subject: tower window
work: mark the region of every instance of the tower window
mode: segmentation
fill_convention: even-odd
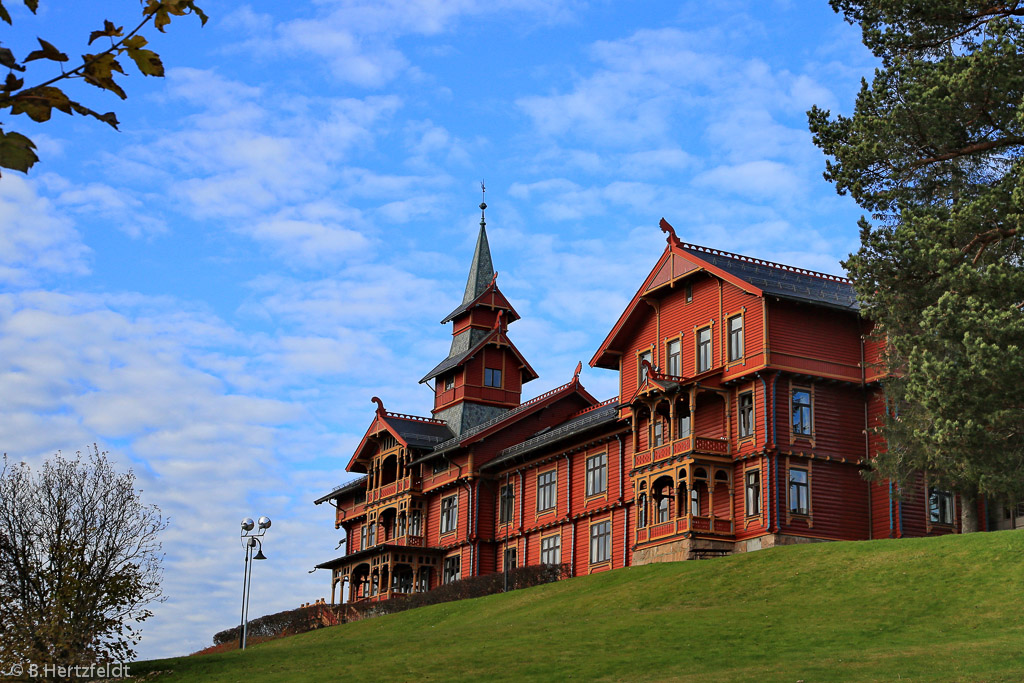
[[[447,375],[444,381],[444,390],[448,391],[453,389],[455,384],[455,377],[454,373]]]
[[[490,387],[502,387],[502,371],[499,369],[485,368],[484,373],[484,385]]]

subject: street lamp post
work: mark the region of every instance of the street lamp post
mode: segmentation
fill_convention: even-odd
[[[240,630],[240,649],[244,650],[246,646],[248,617],[248,607],[250,592],[252,568],[250,561],[267,559],[262,551],[262,538],[271,525],[270,517],[262,516],[256,523],[250,518],[244,519],[241,523],[241,538],[245,552],[245,566],[243,574],[243,589]],[[258,549],[254,557],[252,553],[254,547]],[[258,524],[258,530],[253,530]]]

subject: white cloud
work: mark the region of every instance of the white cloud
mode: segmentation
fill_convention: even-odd
[[[788,166],[773,161],[761,160],[729,166],[720,166],[698,175],[694,180],[695,186],[715,189],[722,192],[757,198],[772,198],[787,201],[792,197],[803,194],[806,190],[805,185]]]
[[[41,276],[56,274],[71,274],[82,275],[89,272],[88,261],[90,251],[83,243],[71,220],[56,208],[51,200],[39,195],[35,183],[11,172],[6,172],[0,182],[0,283],[26,285],[36,283]]]

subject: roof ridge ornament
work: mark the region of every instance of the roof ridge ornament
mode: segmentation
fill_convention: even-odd
[[[377,404],[377,408],[376,413],[380,416],[385,416],[386,412],[384,405],[381,399],[375,396],[371,397],[371,401]]]
[[[502,328],[501,324],[504,312],[504,309],[499,309],[495,319],[495,322],[493,328],[495,330],[501,330]]]
[[[662,217],[659,224],[662,231],[663,232],[667,233],[666,241],[670,246],[681,247],[682,245],[672,225],[668,223],[666,219]]]
[[[578,382],[582,369],[582,361],[579,361],[574,371],[573,382]]]

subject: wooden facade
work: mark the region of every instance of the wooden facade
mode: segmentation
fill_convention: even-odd
[[[887,482],[867,483],[861,474],[872,454],[885,446],[871,430],[884,411],[880,344],[869,336],[870,322],[861,318],[850,283],[842,278],[683,243],[663,219],[667,247],[589,363],[619,373],[619,396],[599,402],[579,383],[579,366],[569,382],[521,403],[522,385],[538,377],[510,339],[507,327],[520,317],[496,285],[483,219],[462,305],[441,322],[452,323],[452,351],[423,381],[433,381],[435,405],[431,418],[390,413],[378,398],[375,417],[346,469],[362,476],[318,499],[336,507],[335,526],[345,530],[344,555],[318,566],[332,571],[332,600],[383,600],[464,578],[529,564],[566,563],[574,576],[656,561],[689,559],[756,550],[780,544],[942,534],[958,531],[957,500],[944,492],[932,490],[923,476],[899,496]]]

